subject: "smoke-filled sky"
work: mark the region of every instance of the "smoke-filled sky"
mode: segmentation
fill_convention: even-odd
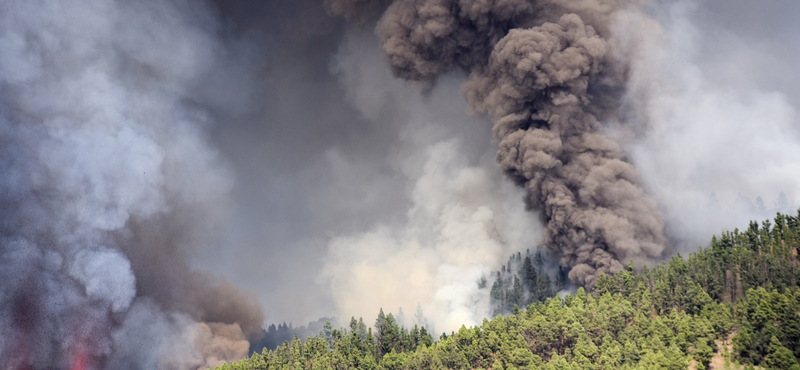
[[[243,252],[203,258],[236,282],[258,293],[270,319],[302,321],[325,315],[369,314],[380,306],[395,312],[399,298],[379,303],[395,280],[410,276],[388,276],[343,289],[340,283],[358,278],[357,268],[385,268],[384,262],[369,264],[369,259],[398,257],[417,219],[418,198],[431,160],[424,155],[445,144],[461,162],[446,165],[500,175],[493,160],[496,148],[487,118],[471,117],[459,88],[467,76],[456,71],[442,77],[428,94],[393,77],[374,33],[374,21],[348,23],[326,16],[322,4],[283,5],[272,1],[260,14],[244,1],[229,1],[227,18],[236,30],[227,36],[238,40],[239,70],[258,69],[263,79],[228,77],[223,83],[235,81],[241,123],[221,125],[213,130],[216,143],[237,174],[234,195],[238,205],[225,250]],[[652,19],[628,19],[630,23],[614,25],[619,38],[649,37],[635,59],[629,99],[647,116],[635,131],[616,132],[610,123],[608,129],[640,172],[645,188],[656,199],[667,223],[667,232],[685,251],[707,242],[713,232],[744,225],[748,219],[768,217],[736,206],[739,193],[754,203],[760,195],[769,212],[782,191],[793,205],[800,203],[795,159],[800,152],[796,107],[800,107],[800,76],[791,68],[800,55],[800,45],[793,37],[792,15],[798,12],[792,1],[773,1],[755,6],[750,2],[714,2],[666,1],[650,3],[644,12]],[[524,243],[504,246],[501,255],[487,254],[483,268],[493,269],[512,252],[534,247]],[[516,201],[523,196],[517,189],[492,185],[482,195]],[[461,202],[455,192],[427,192],[444,204]],[[368,244],[376,255],[368,258],[360,245],[377,236],[385,238]],[[524,232],[535,241],[542,231],[538,222]],[[429,228],[440,235],[424,242],[434,246],[443,236],[433,225]],[[364,291],[354,303],[348,289]],[[406,312],[413,311],[416,301],[402,304]],[[713,210],[712,192],[721,209]],[[408,266],[399,263],[398,270],[408,271]]]
[[[487,30],[463,33],[480,41],[472,52],[421,54],[425,42],[407,36],[396,15],[435,12],[423,4],[468,2],[408,0],[385,1],[303,0],[50,1],[40,0],[0,4],[0,204],[0,279],[0,325],[17,337],[0,340],[0,365],[14,368],[35,357],[39,367],[65,367],[84,351],[103,368],[202,368],[240,355],[261,321],[302,323],[324,316],[373,318],[379,308],[394,312],[401,306],[410,318],[419,303],[438,332],[476,323],[488,312],[488,296],[476,283],[515,252],[541,247],[557,255],[552,262],[577,267],[573,282],[591,284],[595,271],[614,271],[616,265],[599,254],[606,249],[644,265],[708,242],[711,234],[800,206],[800,96],[798,3],[793,0],[725,0],[577,1],[565,8],[561,1],[477,1],[459,17],[482,19],[481,9],[527,31]],[[555,135],[564,138],[586,129],[599,139],[558,157],[567,170],[587,151],[597,151],[592,163],[611,163],[624,182],[607,182],[607,189],[626,189],[612,208],[602,201],[584,202],[577,215],[562,222],[557,183],[569,188],[576,174],[550,166],[547,177],[498,153],[524,124],[501,119],[520,108],[531,109],[551,128],[525,140],[539,145]],[[584,47],[578,74],[533,84],[515,72],[525,63],[512,52],[526,48],[542,53],[542,65],[567,57],[525,44],[526,36]],[[593,205],[602,204],[620,224],[596,221]],[[566,235],[575,225],[596,227],[596,235]],[[553,98],[554,91],[579,96],[572,104]],[[502,8],[515,2],[547,10],[531,15],[527,6]],[[38,345],[55,337],[64,345]],[[606,248],[585,249],[589,239]],[[410,53],[396,48],[414,43]],[[425,63],[408,64],[422,54]],[[158,346],[146,338],[164,337]],[[574,120],[558,123],[556,115]]]
[[[463,204],[464,198],[491,209],[503,198],[511,208],[491,211],[496,215],[520,214],[522,193],[512,187],[486,184],[477,196],[441,190],[466,185],[441,183],[426,189],[423,184],[437,181],[447,170],[425,171],[436,166],[450,166],[451,171],[478,171],[490,178],[501,174],[494,161],[496,146],[488,119],[470,116],[460,88],[467,75],[456,71],[442,77],[428,94],[393,77],[374,31],[375,20],[348,23],[327,16],[320,2],[273,3],[256,12],[247,1],[228,1],[225,16],[233,30],[226,36],[240,41],[232,52],[243,65],[235,71],[257,70],[258,79],[242,73],[219,82],[234,84],[239,111],[222,113],[237,116],[236,122],[214,128],[215,142],[236,172],[236,210],[223,256],[204,256],[200,262],[214,267],[259,296],[270,320],[303,322],[324,315],[373,315],[379,306],[394,311],[401,305],[410,313],[419,299],[433,303],[436,289],[448,289],[447,281],[407,298],[392,288],[409,279],[415,269],[432,281],[445,278],[438,268],[454,264],[436,248],[447,238],[435,223],[458,222],[419,214],[421,203]],[[791,1],[772,1],[756,5],[747,1],[663,1],[650,3],[644,12],[651,20],[632,13],[627,24],[614,24],[618,39],[647,38],[634,60],[629,100],[643,117],[633,131],[616,132],[610,123],[608,129],[640,172],[645,189],[656,199],[677,250],[685,251],[707,242],[713,232],[746,225],[746,220],[769,216],[740,206],[738,194],[754,203],[760,195],[768,213],[782,191],[793,205],[800,203],[796,159],[800,151],[796,110],[800,105],[800,75],[792,68],[800,56],[800,45],[792,36],[798,30],[791,20],[799,7]],[[532,248],[542,231],[534,213],[524,222],[535,222],[521,233],[498,237],[519,240],[496,249],[490,242],[477,272],[493,269],[512,252]],[[446,150],[459,160],[448,163],[433,163],[427,153]],[[417,255],[409,245],[421,241],[434,255]],[[382,278],[369,275],[370,270],[386,272]],[[518,225],[500,225],[511,231]],[[712,193],[720,204],[715,210]],[[390,266],[405,274],[394,275]],[[468,268],[458,271],[472,277]],[[419,231],[420,219],[427,229]],[[429,266],[431,258],[441,264]]]

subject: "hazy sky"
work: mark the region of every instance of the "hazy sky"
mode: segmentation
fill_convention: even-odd
[[[0,3],[0,281],[0,326],[11,334],[0,337],[0,367],[63,368],[78,353],[111,368],[203,368],[243,355],[263,320],[301,325],[324,316],[373,318],[380,308],[393,312],[403,307],[409,319],[419,303],[438,332],[478,323],[489,311],[488,292],[476,284],[516,252],[534,251],[543,237],[541,210],[526,210],[522,190],[504,176],[495,159],[498,146],[490,119],[474,114],[464,97],[466,72],[447,71],[426,91],[393,77],[374,27],[379,13],[390,1],[375,0],[374,12],[348,21],[328,14],[322,0],[31,0]],[[800,202],[800,37],[800,4],[795,0],[651,0],[643,12],[626,8],[610,16],[583,14],[602,29],[609,65],[627,68],[605,70],[624,86],[624,93],[601,102],[622,98],[619,113],[602,115],[602,128],[592,132],[618,142],[600,147],[636,166],[643,191],[657,203],[647,212],[664,216],[669,251],[689,252],[708,242],[712,234],[781,212],[795,212]],[[328,0],[327,4],[364,5],[360,0]],[[553,14],[521,16],[532,23]],[[558,0],[539,0],[560,11]],[[475,2],[489,7],[510,2]],[[656,248],[664,235],[657,226]],[[655,262],[650,254],[638,262]],[[607,92],[604,85],[589,93]]]
[[[236,284],[257,294],[267,313],[267,320],[299,323],[338,312],[330,274],[321,273],[330,254],[331,245],[385,227],[391,230],[407,230],[415,190],[426,162],[425,149],[455,139],[454,155],[464,158],[462,165],[500,176],[492,159],[496,148],[486,120],[469,116],[458,87],[464,76],[450,75],[428,96],[391,77],[369,23],[358,25],[327,16],[320,1],[218,1],[223,49],[214,73],[199,84],[197,100],[213,111],[212,141],[234,173],[233,207],[221,248],[198,256],[196,262],[230,278]],[[636,62],[649,68],[638,89],[650,89],[648,98],[632,97],[636,103],[646,105],[649,120],[636,137],[626,139],[625,148],[667,216],[669,230],[691,247],[703,242],[722,228],[744,227],[749,215],[730,212],[739,193],[753,200],[760,195],[769,210],[782,190],[796,206],[800,201],[798,116],[800,76],[794,68],[800,54],[795,15],[800,14],[800,5],[792,1],[654,1],[649,12],[660,21],[663,33],[647,56]],[[710,221],[705,213],[710,195],[715,193],[725,214]],[[487,189],[494,196],[519,199],[513,189]],[[487,261],[504,260],[507,256],[493,255]],[[521,244],[502,251],[525,250]],[[532,234],[540,226],[531,224]]]

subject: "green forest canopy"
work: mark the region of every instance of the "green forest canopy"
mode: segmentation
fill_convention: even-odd
[[[800,289],[797,282],[800,210],[797,217],[778,214],[773,221],[752,222],[744,232],[736,230],[713,237],[710,245],[684,258],[680,254],[657,266],[636,271],[632,268],[611,276],[600,276],[594,289],[588,292],[581,288],[574,294],[545,298],[541,293],[554,294],[543,273],[535,274],[528,255],[514,274],[503,270],[506,288],[493,286],[492,296],[504,312],[510,302],[532,303],[523,309],[514,304],[509,315],[485,319],[481,325],[442,335],[436,341],[424,327],[400,327],[392,315],[380,312],[374,327],[367,327],[361,319],[352,318],[348,328],[332,329],[328,323],[320,334],[303,341],[295,338],[272,350],[266,348],[241,361],[222,365],[218,370],[249,369],[506,369],[588,370],[633,369],[707,369],[715,353],[722,351],[718,343],[730,344],[731,354],[725,353],[726,361],[764,368],[800,370]]]

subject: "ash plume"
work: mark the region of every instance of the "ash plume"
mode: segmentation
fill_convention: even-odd
[[[191,104],[191,88],[215,59],[214,19],[208,9],[194,2],[89,0],[3,2],[0,7],[0,166],[3,175],[0,179],[0,329],[0,367],[7,369],[83,368],[96,369],[198,369],[241,355],[247,349],[246,335],[259,329],[264,316],[257,306],[222,279],[192,269],[187,257],[194,251],[214,242],[214,232],[225,217],[231,180],[227,170],[207,141],[206,129],[212,122],[203,109]]]
[[[408,198],[408,202],[394,207],[403,213],[392,219],[363,220],[364,228],[351,231],[340,229],[328,242],[320,279],[331,293],[336,317],[354,317],[373,318],[381,308],[386,312],[413,312],[419,306],[425,315],[415,315],[416,321],[406,320],[407,325],[426,325],[433,332],[458,330],[462,325],[476,325],[491,314],[489,291],[479,284],[510,254],[534,246],[541,231],[535,218],[519,200],[523,192],[505,179],[494,162],[494,145],[486,138],[492,135],[484,120],[468,116],[466,101],[457,94],[460,78],[446,75],[426,96],[392,76],[385,64],[383,52],[376,44],[371,31],[360,27],[347,34],[334,59],[334,67],[349,103],[365,118],[376,125],[399,128],[398,139],[382,157],[384,167],[397,171],[390,184],[401,189],[380,185],[382,198],[397,193]],[[362,190],[364,177],[353,176],[352,186]]]
[[[450,331],[488,316],[488,292],[475,282],[495,269],[509,254],[535,248],[540,235],[538,214],[547,228],[544,246],[573,268],[573,280],[590,284],[597,269],[611,271],[633,259],[638,265],[667,254],[661,217],[638,183],[657,199],[672,234],[690,235],[691,248],[707,242],[709,233],[765,217],[758,213],[725,218],[696,209],[715,193],[724,212],[739,193],[773,213],[783,190],[789,203],[797,204],[798,104],[794,13],[798,5],[787,0],[756,7],[746,0],[724,0],[651,2],[644,13],[638,1],[484,0],[397,1],[383,0],[60,0],[0,1],[0,339],[0,369],[199,369],[242,356],[264,316],[251,297],[256,295],[274,322],[306,322],[328,315],[373,317],[380,309],[413,311],[419,302],[435,328]],[[490,117],[501,148],[498,165],[490,127],[482,117],[467,117],[468,104],[472,112]],[[382,16],[376,35],[368,28]],[[258,291],[246,296],[233,287]],[[502,170],[518,183],[504,181]]]
[[[571,267],[569,277],[574,283],[592,286],[599,272],[610,273],[619,272],[630,259],[637,265],[658,261],[667,246],[664,221],[655,201],[648,196],[640,184],[639,175],[620,147],[604,133],[600,120],[618,120],[621,98],[626,84],[626,62],[613,53],[614,44],[610,38],[611,19],[620,11],[637,12],[637,1],[506,1],[396,0],[385,10],[375,30],[394,75],[429,90],[440,75],[456,69],[470,74],[461,88],[474,113],[488,116],[493,121],[493,132],[500,141],[497,162],[507,175],[526,190],[525,201],[528,207],[539,212],[546,227],[543,246],[560,258],[560,264]],[[358,3],[340,1],[333,9],[352,17],[345,5]]]

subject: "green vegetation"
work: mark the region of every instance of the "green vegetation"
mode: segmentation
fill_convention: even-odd
[[[511,287],[532,304],[523,309],[512,307],[509,315],[486,319],[479,327],[463,328],[450,335],[442,335],[436,343],[425,329],[416,326],[408,330],[397,325],[393,316],[380,313],[373,329],[353,317],[348,328],[332,329],[328,325],[322,333],[303,342],[296,338],[273,350],[265,349],[249,358],[217,368],[222,369],[496,369],[596,370],[617,369],[708,369],[716,358],[724,357],[724,368],[760,368],[800,370],[797,359],[800,354],[800,295],[797,251],[800,244],[799,218],[778,214],[774,222],[752,223],[745,232],[732,231],[713,238],[710,246],[684,257],[677,255],[657,266],[636,271],[632,267],[612,276],[600,276],[593,291],[578,289],[576,293],[540,301],[535,281],[512,274]],[[519,272],[534,267],[527,255]],[[721,351],[718,343],[731,348],[733,352]],[[498,295],[504,306],[510,300]],[[511,260],[522,260],[519,254]]]
[[[525,307],[536,302],[543,302],[548,298],[553,297],[555,293],[564,289],[567,285],[567,271],[557,266],[554,282],[545,270],[544,258],[540,252],[532,256],[528,250],[523,260],[521,252],[511,256],[507,264],[493,274],[494,281],[491,287],[490,296],[493,316],[512,313],[515,307]]]

